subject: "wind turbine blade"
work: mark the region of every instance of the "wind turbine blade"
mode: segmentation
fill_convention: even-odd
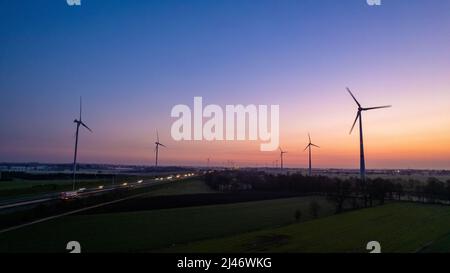
[[[310,133],[308,133],[309,143],[311,143],[311,140]]]
[[[321,148],[317,145],[313,144],[310,145],[318,148]]]
[[[357,121],[360,116],[360,112],[358,111],[356,118],[353,124],[349,133],[350,134],[351,134],[355,126]]]
[[[159,135],[158,131],[156,131],[157,133],[157,141],[159,144]]]
[[[359,103],[348,87],[347,86],[347,90],[354,100],[359,107],[361,107],[360,103]]]
[[[93,131],[87,126],[87,125],[82,122],[81,121],[81,125],[91,132]]]
[[[304,151],[306,151],[311,144],[309,144],[305,147]]]
[[[167,148],[168,147],[163,144],[159,143],[160,146]]]
[[[389,105],[388,105],[386,106],[373,107],[367,108],[363,108],[364,111],[370,110],[381,109],[386,108],[390,108],[393,106]]]

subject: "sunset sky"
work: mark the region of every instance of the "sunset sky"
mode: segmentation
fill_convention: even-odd
[[[2,1],[0,12],[0,162],[32,162],[69,163],[73,156],[75,125],[72,120],[78,116],[78,97],[83,96],[83,120],[93,129],[94,133],[81,130],[78,162],[91,163],[154,164],[154,142],[159,129],[160,141],[169,147],[161,150],[160,163],[164,165],[205,165],[209,156],[213,165],[221,165],[230,160],[241,166],[271,166],[279,157],[278,152],[259,152],[260,141],[186,141],[176,142],[171,138],[170,128],[175,119],[170,117],[171,108],[178,103],[193,106],[193,96],[202,96],[205,104],[255,104],[280,105],[280,145],[286,150],[285,165],[289,167],[307,167],[307,153],[303,152],[310,131],[314,142],[322,148],[313,150],[314,167],[358,168],[359,158],[358,127],[351,136],[349,131],[356,114],[356,105],[344,88],[349,86],[364,107],[392,104],[392,108],[366,112],[363,117],[367,168],[417,168],[450,169],[450,0],[383,0],[380,7],[369,7],[364,0],[257,0],[163,0],[155,1],[83,0],[80,7],[69,7],[64,0],[17,1]]]

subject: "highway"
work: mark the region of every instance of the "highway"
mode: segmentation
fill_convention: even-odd
[[[66,216],[73,214],[91,209],[96,208],[115,203],[131,199],[148,194],[149,193],[142,193],[138,194],[115,200],[90,206],[75,210],[47,217],[30,222],[14,226],[1,230],[0,229],[0,234],[1,234],[21,228],[39,223]]]
[[[132,183],[126,182],[116,185],[102,186],[94,188],[87,188],[79,189],[76,193],[76,198],[84,198],[95,195],[103,194],[109,192],[113,190],[124,188],[134,189],[148,187],[176,180],[187,178],[194,176],[193,172],[188,174],[168,175],[169,176],[152,179],[144,180],[139,180]],[[36,195],[32,197],[22,198],[16,198],[8,200],[0,201],[0,210],[12,209],[22,207],[41,204],[52,201],[62,200],[62,194],[67,192],[57,192],[55,193],[48,193],[44,194]]]

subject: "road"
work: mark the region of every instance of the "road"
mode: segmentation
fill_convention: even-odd
[[[1,230],[0,229],[0,234],[17,229],[28,226],[47,221],[69,215],[84,211],[91,209],[100,207],[119,202],[127,200],[141,196],[148,194],[149,193],[139,193],[141,194],[134,195],[124,198],[102,203],[87,207],[67,212],[61,214],[55,215],[37,220],[27,223],[11,227]]]
[[[135,188],[142,188],[165,184],[165,183],[194,177],[196,175],[192,173],[188,175],[169,176],[164,178],[152,179],[144,181],[145,180],[140,180],[134,183],[128,183],[101,189],[98,188],[94,189],[86,189],[78,195],[82,198],[96,194],[104,193],[122,187]],[[47,221],[69,215],[88,210],[131,199],[141,196],[147,195],[149,192],[145,192],[119,199],[90,206],[56,215],[51,216],[36,220],[31,222],[18,225],[14,226],[1,230],[0,229],[0,234],[17,229],[28,226]],[[11,208],[33,204],[42,203],[55,200],[61,200],[60,193],[53,193],[49,195],[54,195],[56,196],[46,198],[26,201],[22,201],[10,204],[0,206],[0,208]]]
[[[191,177],[195,174],[190,174],[186,176],[184,175],[170,175],[163,178],[152,179],[144,180],[140,180],[133,183],[124,183],[117,185],[113,185],[101,187],[93,188],[89,188],[78,190],[76,194],[78,198],[85,198],[89,196],[103,194],[119,188],[140,188],[152,186],[166,182],[174,181],[175,180]],[[17,198],[6,200],[0,202],[0,210],[12,209],[27,206],[36,205],[48,202],[57,200],[61,200],[61,196],[63,192],[57,192],[55,193],[49,193],[37,195],[32,197],[22,198]]]

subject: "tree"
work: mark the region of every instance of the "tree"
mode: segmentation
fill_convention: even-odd
[[[309,205],[309,209],[311,217],[313,218],[317,218],[319,216],[319,212],[321,208],[320,204],[315,201],[311,201]]]
[[[301,220],[302,214],[301,210],[297,209],[295,212],[295,220],[298,222]]]
[[[374,180],[369,182],[369,188],[368,186],[370,198],[373,199],[371,198],[378,200],[381,205],[383,205],[388,194],[392,193],[395,189],[394,188],[394,184],[391,182],[384,179],[378,178]]]
[[[333,188],[331,193],[327,196],[328,201],[335,203],[336,209],[336,214],[341,213],[343,210],[345,201],[350,197],[352,184],[351,183],[347,181],[343,181],[339,179],[336,179],[336,181],[332,187]]]
[[[450,179],[446,181],[446,192],[445,190],[447,200],[450,200]]]
[[[446,190],[445,188],[445,184],[436,178],[432,177],[431,177],[429,178],[428,178],[426,186],[425,185],[424,191],[430,202],[435,202],[437,198],[438,199],[442,198],[442,197]]]
[[[395,192],[397,195],[398,200],[401,200],[401,197],[404,193],[403,185],[400,183],[395,183],[394,188]]]

